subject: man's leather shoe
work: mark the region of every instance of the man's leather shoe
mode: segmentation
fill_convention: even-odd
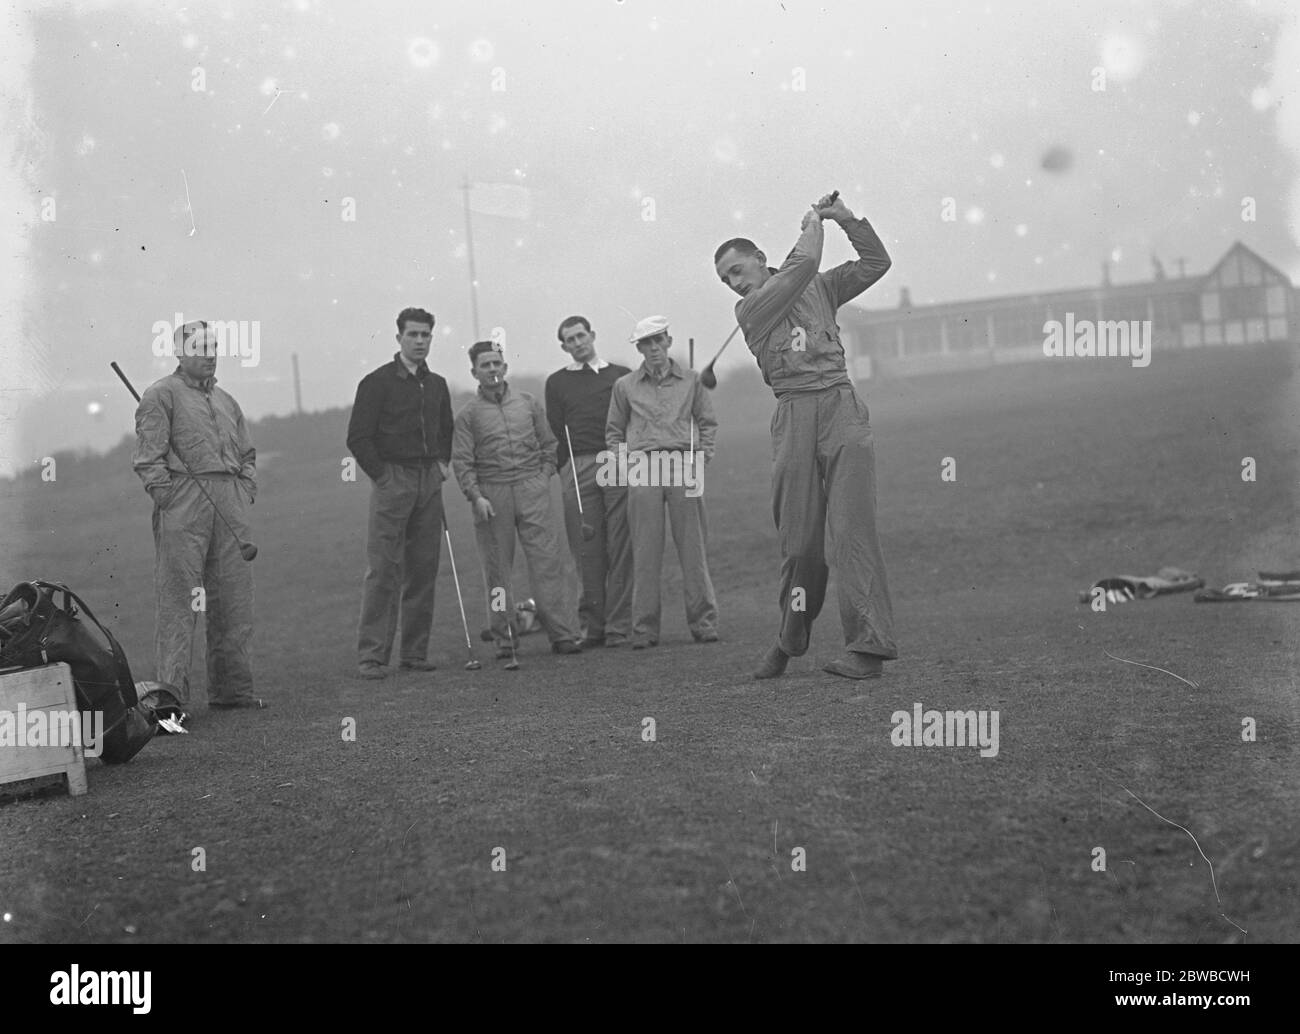
[[[863,679],[882,676],[882,658],[876,655],[846,651],[843,655],[824,665],[823,670],[834,675],[854,679]]]
[[[552,644],[551,649],[553,653],[561,655],[573,655],[582,653],[582,648],[576,643],[570,640],[561,640]]]
[[[753,673],[754,679],[768,679],[778,677],[784,674],[790,656],[784,652],[779,645],[774,645],[767,652],[759,666]]]
[[[359,677],[368,680],[381,680],[388,677],[388,672],[383,666],[376,663],[367,663],[359,666]]]
[[[433,663],[426,660],[405,660],[400,663],[401,670],[407,670],[429,672],[436,670],[437,666]]]

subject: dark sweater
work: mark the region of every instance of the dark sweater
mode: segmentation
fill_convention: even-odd
[[[596,454],[606,449],[605,430],[613,384],[621,377],[631,372],[627,367],[611,363],[597,373],[585,366],[579,371],[560,369],[548,377],[545,387],[546,416],[558,442],[557,466],[561,468],[568,462],[568,445],[565,435],[566,423],[572,439],[574,455]]]
[[[412,376],[397,356],[392,361],[366,375],[359,384],[348,428],[347,445],[364,472],[374,480],[382,477],[384,462],[429,465],[436,460],[448,464],[451,454],[453,418],[447,381],[422,363],[417,377]]]

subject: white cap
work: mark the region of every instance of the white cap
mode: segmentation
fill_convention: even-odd
[[[645,317],[637,323],[629,340],[633,345],[644,339],[653,337],[668,330],[669,324],[666,317],[659,315]]]

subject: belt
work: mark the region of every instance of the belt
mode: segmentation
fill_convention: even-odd
[[[428,458],[391,460],[387,461],[410,469],[429,469],[438,461],[433,457]]]

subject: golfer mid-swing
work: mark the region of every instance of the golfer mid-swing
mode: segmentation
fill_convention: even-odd
[[[779,269],[770,268],[763,252],[749,239],[729,239],[715,252],[715,269],[722,281],[741,297],[734,310],[746,341],[778,403],[773,422],[773,506],[782,555],[780,600],[782,613],[778,638],[754,673],[756,679],[781,676],[790,657],[806,653],[813,623],[823,606],[830,566],[835,569],[846,653],[823,666],[826,671],[849,678],[880,676],[883,660],[897,658],[885,568],[877,536],[874,444],[867,407],[859,398],[848,375],[836,317],[837,309],[881,278],[891,265],[885,248],[867,220],[855,217],[842,200],[828,194],[803,216],[801,236]],[[821,274],[825,218],[836,220],[860,257]]]

